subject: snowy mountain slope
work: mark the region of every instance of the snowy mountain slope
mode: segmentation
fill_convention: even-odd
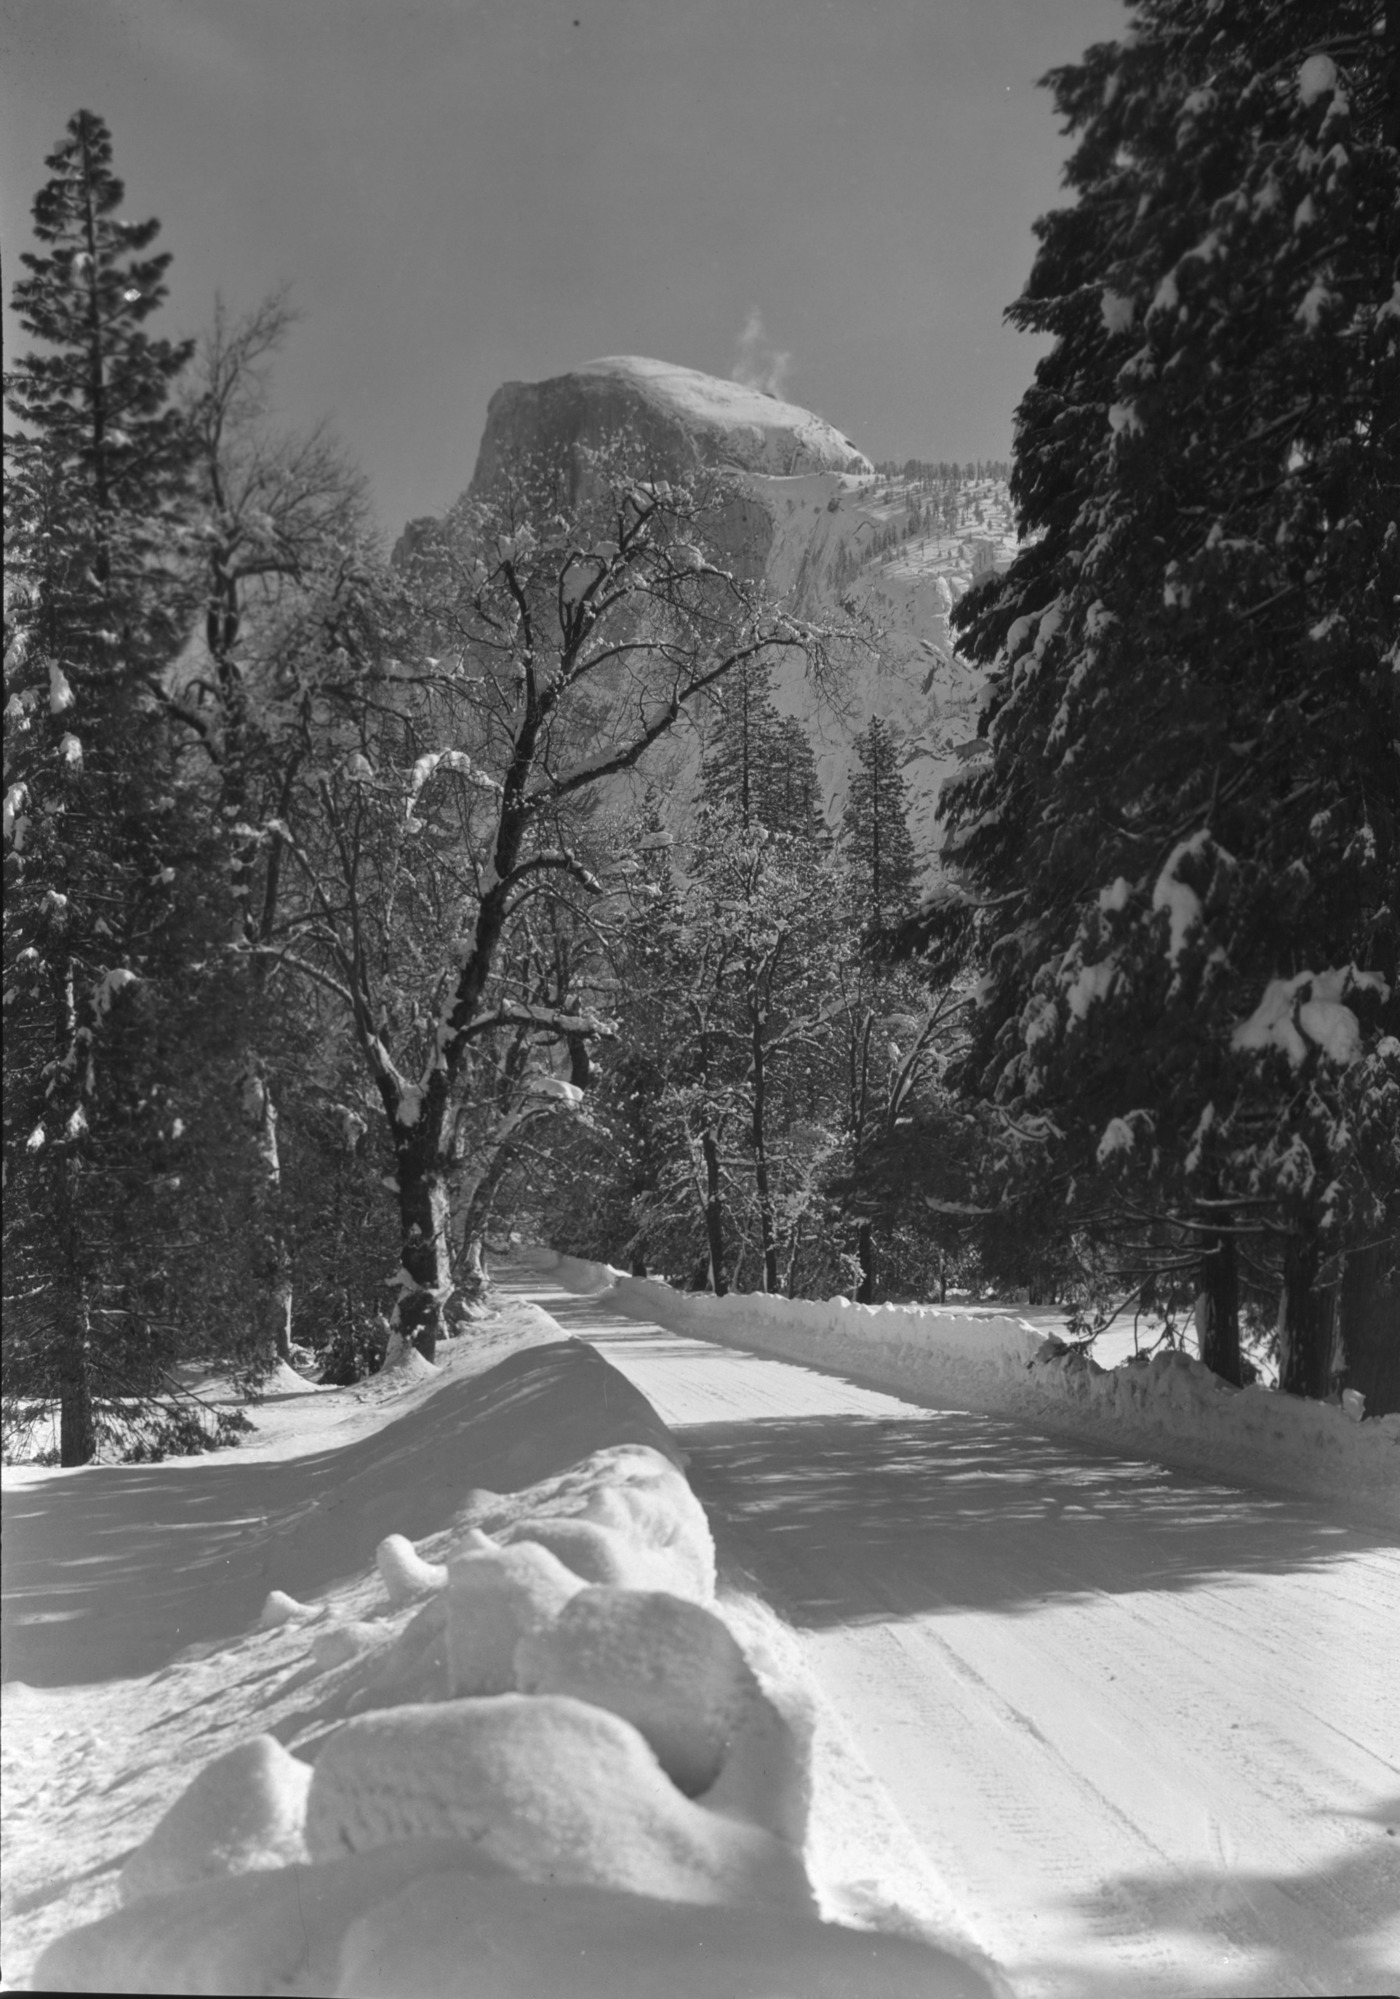
[[[889,723],[900,746],[916,851],[929,868],[941,842],[935,814],[941,783],[975,747],[983,674],[955,653],[947,615],[975,577],[1010,560],[1017,546],[1007,489],[1000,480],[967,481],[955,491],[955,525],[924,528],[919,480],[897,476],[862,480],[828,474],[804,479],[754,478],[750,484],[774,523],[764,576],[774,593],[811,618],[855,612],[870,621],[877,635],[876,658],[846,676],[836,716],[814,701],[799,659],[783,659],[774,674],[779,709],[802,719],[814,741],[828,821],[838,825],[853,763],[850,741],[876,716]]]
[[[675,1467],[677,1449],[644,1400],[617,1373],[527,1305],[443,1351],[443,1368],[265,1404],[247,1452],[140,1467],[6,1474],[13,1623],[4,1701],[5,1959],[10,1987],[48,1941],[36,1989],[497,1995],[573,1999],[579,1993],[709,1995],[742,1987],[767,1967],[772,1991],[988,1999],[998,1988],[957,1955],[879,1932],[937,1935],[946,1902],[928,1894],[875,1784],[837,1730],[829,1736],[790,1640],[763,1606],[712,1592],[707,1528]],[[668,1559],[667,1588],[598,1587],[547,1551],[571,1538],[628,1561]],[[507,1627],[539,1633],[523,1692],[492,1693],[480,1679],[483,1638]],[[685,1682],[658,1706],[657,1668],[681,1613],[723,1640],[698,1683],[693,1633],[673,1666]],[[719,1780],[694,1800],[655,1761],[699,1727],[719,1728],[690,1785]],[[569,1577],[560,1615],[508,1582],[523,1562]],[[593,1934],[600,1983],[579,1985],[575,1939]],[[857,1929],[833,1929],[813,1920],[814,1903]]]
[[[727,558],[803,616],[864,620],[876,643],[860,650],[836,688],[819,694],[796,656],[777,663],[774,693],[781,711],[799,717],[812,737],[829,823],[838,825],[853,764],[852,740],[875,715],[890,723],[900,744],[917,851],[932,870],[939,842],[935,816],[940,785],[975,742],[982,673],[955,657],[947,622],[952,606],[978,575],[1009,560],[1018,546],[1006,485],[990,477],[938,482],[924,473],[881,475],[843,435],[818,415],[741,385],[643,357],[610,357],[543,383],[508,383],[493,397],[470,489],[485,492],[511,463],[536,457],[578,465],[578,453],[630,433],[656,477],[678,477],[697,465],[728,465],[741,473],[746,499],[728,515],[721,531]],[[655,752],[648,774],[661,778],[670,828],[681,831],[692,807],[698,750],[688,729]]]

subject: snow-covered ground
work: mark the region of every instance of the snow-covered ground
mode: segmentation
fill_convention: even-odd
[[[1150,1462],[1140,1439],[1068,1436],[950,1395],[870,1386],[870,1351],[797,1365],[751,1350],[774,1335],[742,1299],[704,1341],[637,1314],[663,1290],[541,1254],[498,1272],[504,1313],[481,1332],[359,1388],[272,1397],[242,1451],[152,1466],[6,1471],[5,1970],[13,1990],[41,1959],[40,1988],[597,1998],[999,1993],[1022,1999],[1393,1991],[1400,1962],[1400,1742],[1390,1684],[1400,1585],[1394,1532],[1349,1512]],[[1011,1318],[953,1313],[949,1350],[1038,1342]]]
[[[256,1410],[257,1437],[239,1452],[145,1466],[6,1470],[4,1741],[5,1969],[10,1989],[457,1995],[510,1999],[716,1999],[740,1991],[991,1999],[1002,1990],[935,1875],[815,1688],[798,1642],[757,1598],[716,1583],[710,1528],[678,1468],[683,1455],[642,1394],[526,1302],[471,1337],[355,1389],[276,1394]]]
[[[905,1399],[869,1386],[880,1363],[859,1333],[802,1368],[767,1357],[773,1333],[739,1300],[698,1339],[641,1316],[645,1283],[569,1300],[528,1272],[517,1280],[629,1375],[678,1433],[726,1560],[798,1626],[812,1668],[942,1884],[1022,1999],[1235,1999],[1235,1995],[1394,1992],[1400,1985],[1400,1711],[1393,1694],[1400,1569],[1393,1528],[1322,1503],[1181,1469],[1169,1430],[1153,1446],[1098,1419],[1090,1432],[1048,1434],[1044,1416],[979,1414],[943,1389]],[[574,1284],[607,1274],[566,1268]]]

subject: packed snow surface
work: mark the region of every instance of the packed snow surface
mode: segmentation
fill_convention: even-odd
[[[432,1992],[565,1999],[580,1993],[705,1995],[750,1990],[994,1999],[1004,1994],[812,1683],[797,1641],[763,1605],[717,1586],[713,1538],[669,1432],[637,1388],[531,1304],[516,1304],[421,1376],[405,1370],[352,1390],[276,1397],[256,1410],[258,1441],[237,1455],[7,1476],[5,1761],[6,1969],[38,1990],[419,1995]]]
[[[1389,1666],[1400,1595],[1394,1533],[1359,1511],[1189,1473],[1102,1407],[1090,1419],[1057,1388],[1019,1407],[1006,1382],[1086,1374],[1046,1355],[1045,1330],[1004,1311],[905,1314],[918,1335],[870,1337],[898,1317],[834,1303],[802,1366],[766,1355],[781,1301],[734,1300],[703,1338],[659,1324],[664,1287],[538,1256],[502,1273],[500,1319],[441,1349],[438,1369],[263,1403],[244,1451],[148,1466],[6,1472],[5,1967],[43,1989],[702,1999],[700,1995],[1009,1995],[1022,1999],[1242,1999],[1249,1993],[1375,1992],[1396,1984],[1400,1762]],[[925,1388],[870,1385],[921,1352]]]
[[[1045,1429],[1115,1446],[1148,1450],[1170,1462],[1344,1505],[1393,1526],[1400,1526],[1400,1414],[1358,1422],[1353,1408],[1279,1394],[1264,1386],[1235,1390],[1186,1352],[1170,1350],[1108,1368],[1058,1339],[1053,1314],[1039,1314],[1035,1325],[1009,1307],[857,1305],[842,1297],[822,1302],[734,1292],[725,1297],[677,1292],[658,1280],[632,1278],[612,1266],[543,1253],[565,1287],[606,1293],[619,1311],[687,1334],[851,1372],[863,1380],[928,1401],[1017,1417]]]
[[[1257,1994],[1378,1993],[1400,1990],[1400,1734],[1394,1692],[1394,1633],[1400,1626],[1400,1562],[1393,1529],[1368,1512],[1286,1491],[1290,1455],[1306,1474],[1317,1431],[1306,1423],[1273,1452],[1269,1492],[1246,1470],[1184,1470],[1186,1423],[1148,1435],[1111,1419],[1111,1401],[1087,1418],[1057,1390],[999,1407],[992,1396],[1011,1361],[1030,1379],[1055,1370],[1024,1364],[1045,1333],[1009,1312],[927,1314],[960,1321],[950,1340],[962,1354],[894,1393],[879,1385],[899,1345],[869,1337],[889,1315],[832,1306],[847,1335],[793,1363],[773,1357],[774,1328],[740,1299],[702,1332],[668,1330],[641,1300],[667,1301],[662,1286],[542,1259],[508,1279],[609,1355],[675,1428],[715,1531],[723,1573],[746,1576],[796,1626],[818,1685],[894,1802],[939,1885],[1022,1999],[1244,1999]],[[972,1364],[981,1325],[995,1358]],[[561,1296],[561,1274],[595,1295]]]

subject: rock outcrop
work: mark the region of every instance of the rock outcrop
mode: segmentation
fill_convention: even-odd
[[[853,442],[819,415],[740,384],[641,357],[609,357],[539,383],[506,383],[492,399],[470,491],[482,495],[511,467],[533,461],[567,468],[575,481],[586,476],[587,453],[625,439],[633,441],[650,476],[675,480],[706,467],[733,469],[741,486],[714,538],[723,558],[805,618],[862,616],[878,635],[878,645],[851,670],[835,701],[818,698],[798,655],[775,663],[773,690],[779,709],[802,720],[813,743],[828,821],[838,826],[854,761],[853,740],[876,715],[888,723],[901,746],[915,844],[930,874],[938,867],[937,803],[941,783],[974,745],[983,674],[955,656],[946,620],[959,594],[991,569],[1004,565],[1016,548],[1009,497],[1001,480],[966,478],[933,501],[927,479],[879,473]],[[694,798],[697,758],[694,735],[689,732],[658,747],[647,770],[664,794],[672,831],[683,832]],[[409,525],[399,551],[410,551],[418,524]]]
[[[564,453],[572,458],[579,448],[599,448],[629,434],[657,476],[674,478],[697,466],[730,466],[744,471],[789,476],[831,471],[873,477],[873,465],[852,443],[818,415],[746,386],[643,357],[619,356],[594,361],[571,373],[538,383],[507,383],[492,397],[472,485],[480,492],[505,470],[535,452],[546,452],[553,463]]]

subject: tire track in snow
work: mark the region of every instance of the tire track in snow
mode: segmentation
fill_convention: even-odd
[[[930,1411],[829,1374],[668,1334],[522,1275],[519,1281],[569,1329],[595,1342],[679,1431],[724,1551],[804,1630],[808,1656],[871,1767],[1026,1999],[1136,1995],[1362,1992],[1393,1985],[1400,1960],[1400,1752],[1382,1664],[1400,1612],[1400,1559],[1377,1529],[1351,1527],[1311,1503],[1273,1500],[1173,1470],[1051,1441],[1011,1423]]]

